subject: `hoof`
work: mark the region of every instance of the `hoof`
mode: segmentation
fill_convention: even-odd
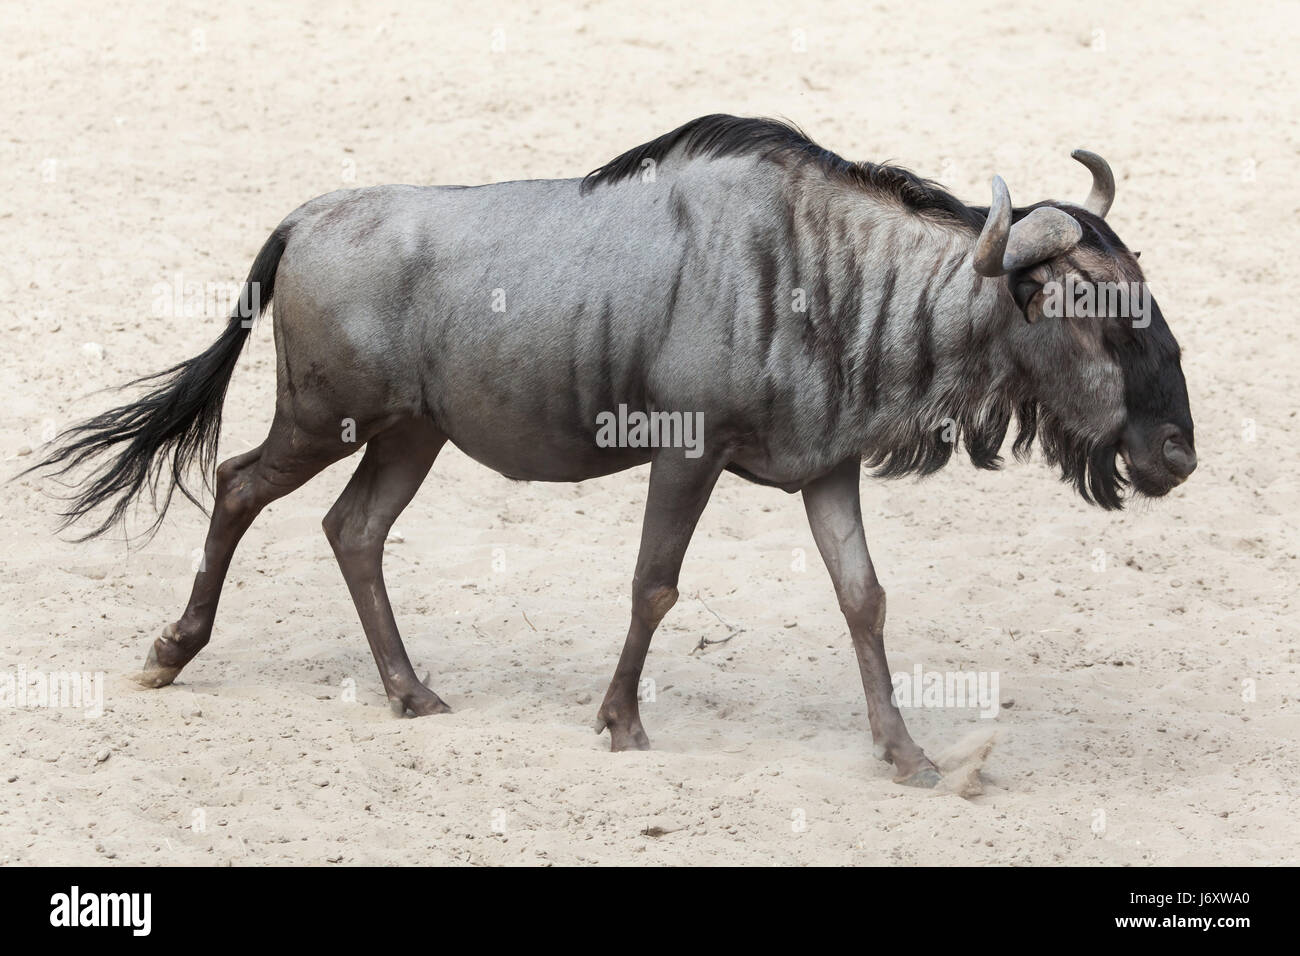
[[[172,684],[182,669],[181,667],[170,667],[164,666],[159,663],[155,646],[151,645],[145,662],[139,674],[135,676],[135,681],[140,685],[147,688],[160,688]]]
[[[643,730],[638,732],[611,733],[611,739],[610,752],[636,751],[648,751],[652,749],[648,737]]]
[[[905,777],[894,778],[894,782],[901,785],[925,789],[932,789],[937,786],[942,778],[938,771],[932,765],[920,769]]]
[[[639,722],[627,727],[609,725],[611,739],[610,752],[637,751],[647,751],[652,748],[648,736]]]
[[[594,731],[598,735],[608,728],[610,732],[611,742],[610,749],[612,753],[633,750],[647,751],[651,749],[650,741],[638,718],[627,724],[619,722],[611,723],[602,710],[597,716],[594,725]]]
[[[416,717],[440,714],[451,713],[451,709],[436,693],[422,685],[417,691],[397,697],[389,697],[389,703],[390,709],[395,716],[402,717],[407,716]]]

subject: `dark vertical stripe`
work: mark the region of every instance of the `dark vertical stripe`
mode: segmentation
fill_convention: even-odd
[[[880,381],[883,364],[883,351],[885,347],[884,334],[888,317],[892,306],[892,300],[897,277],[896,267],[890,264],[881,282],[880,291],[881,297],[877,307],[877,314],[869,336],[866,348],[866,356],[869,404],[873,408],[879,403]]]
[[[776,330],[778,304],[774,301],[777,294],[777,260],[770,247],[760,239],[756,239],[752,247],[752,257],[758,271],[757,314],[757,342],[759,353],[758,367],[763,370],[767,367]]]
[[[931,303],[933,289],[929,284],[923,285],[913,318],[917,328],[913,382],[913,397],[918,400],[922,398],[928,393],[935,371],[935,360],[932,343],[934,315]]]
[[[965,261],[964,255],[958,254],[951,256],[947,266],[937,280],[937,286],[941,289],[947,286],[954,278],[959,270],[963,265]],[[944,255],[951,255],[951,245],[945,246]]]
[[[615,380],[615,368],[612,337],[613,312],[611,298],[608,294],[604,300],[597,322],[597,341],[599,351],[597,393],[600,397],[599,401],[602,411],[614,411],[617,403]],[[594,428],[594,417],[591,424]]]
[[[659,346],[662,347],[663,343],[671,332],[675,317],[675,313],[685,271],[688,267],[692,245],[689,242],[683,245],[681,255],[673,272],[669,288]]]
[[[860,357],[855,355],[851,339],[852,331],[858,329],[861,318],[863,277],[859,272],[860,266],[855,245],[847,241],[844,247],[844,274],[842,278],[844,286],[841,300],[837,308],[837,322],[840,332],[841,373],[846,400],[852,403],[858,387],[858,362]]]
[[[672,187],[670,195],[670,210],[674,225],[679,230],[689,234],[692,228],[690,211],[682,195],[681,185],[675,183]]]
[[[683,260],[679,262],[671,281],[666,306],[666,318],[667,328],[671,329],[672,323],[681,286],[685,264],[685,256]]]
[[[735,347],[736,325],[740,321],[739,308],[739,290],[736,275],[737,270],[728,270],[727,277],[723,281],[727,284],[724,289],[725,303],[721,317],[724,340],[723,345],[727,357],[726,366],[731,367]],[[732,260],[739,257],[734,255],[728,242],[726,260]]]

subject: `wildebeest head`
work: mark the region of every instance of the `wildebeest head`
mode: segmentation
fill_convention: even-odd
[[[1080,149],[1072,155],[1093,173],[1093,189],[1083,205],[1049,202],[1013,211],[1005,183],[997,176],[993,182],[993,202],[975,248],[974,267],[984,277],[1004,277],[1007,292],[1026,320],[1011,329],[1009,347],[1020,374],[1016,398],[1021,429],[1015,449],[1026,452],[1037,434],[1048,459],[1057,464],[1085,498],[1109,509],[1121,506],[1121,488],[1128,482],[1144,496],[1162,496],[1186,479],[1196,467],[1192,423],[1179,348],[1148,288],[1136,258],[1103,220],[1114,198],[1114,178],[1103,158]],[[1118,472],[1117,456],[1126,462],[1127,480]]]

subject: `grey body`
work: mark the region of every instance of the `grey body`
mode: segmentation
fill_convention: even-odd
[[[649,461],[647,450],[596,447],[597,413],[623,404],[639,410],[704,411],[705,439],[735,466],[764,481],[794,488],[871,448],[897,445],[957,414],[972,395],[992,395],[1003,357],[979,348],[1020,317],[1000,283],[987,282],[968,268],[974,237],[813,181],[792,199],[790,179],[819,175],[750,157],[663,163],[654,182],[634,181],[580,195],[578,180],[516,182],[469,188],[381,187],[322,196],[291,217],[292,237],[281,260],[275,309],[279,354],[293,357],[281,371],[297,417],[336,427],[340,419],[427,414],[466,454],[512,478],[579,481]],[[320,407],[321,389],[295,389],[295,378],[320,374],[329,368],[332,407]],[[919,390],[915,376],[922,336],[937,368],[927,387]],[[854,254],[826,257],[825,221]],[[923,294],[936,320],[924,330],[913,322]],[[950,272],[948,282],[934,289],[934,272]]]
[[[222,585],[238,540],[263,507],[366,444],[362,463],[323,522],[395,710],[422,716],[448,706],[415,675],[399,635],[382,576],[383,540],[447,441],[501,474],[524,480],[581,481],[650,462],[649,486],[627,639],[596,721],[616,750],[648,747],[636,695],[653,630],[676,599],[679,565],[721,470],[803,495],[810,526],[832,578],[857,653],[877,754],[895,765],[899,782],[933,786],[938,771],[908,734],[895,703],[883,643],[885,598],[867,550],[857,492],[862,462],[888,475],[934,471],[963,443],[977,465],[992,468],[1012,417],[1019,422],[1018,452],[1035,441],[1089,501],[1118,508],[1121,454],[1138,492],[1164,495],[1195,468],[1190,415],[1175,342],[1161,316],[1138,331],[1111,315],[1085,321],[1047,318],[1043,292],[1056,278],[1141,280],[1135,259],[1102,220],[1113,198],[1113,178],[1100,156],[1075,153],[1094,174],[1094,190],[1082,208],[1060,203],[1014,211],[1000,179],[990,209],[974,209],[903,170],[844,162],[780,123],[705,116],[618,158],[586,180],[530,181],[471,187],[390,186],[333,193],[302,205],[277,228],[254,263],[248,282],[273,300],[278,373],[276,416],[264,444],[215,468],[215,504],[201,569],[185,611],[153,644],[141,680],[152,687],[171,683],[210,638]],[[146,380],[158,383],[145,397],[72,429],[44,463],[68,469],[114,452],[67,515],[73,519],[114,501],[105,529],[146,489],[181,487],[190,462],[214,463],[223,394],[250,324],[237,315],[209,351]],[[695,457],[678,447],[601,447],[597,421],[619,408],[703,416],[703,444]]]

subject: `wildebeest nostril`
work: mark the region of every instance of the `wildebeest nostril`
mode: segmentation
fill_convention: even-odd
[[[1181,479],[1187,478],[1195,469],[1197,465],[1197,459],[1195,453],[1179,437],[1171,437],[1164,442],[1163,449],[1164,460],[1171,472]]]

